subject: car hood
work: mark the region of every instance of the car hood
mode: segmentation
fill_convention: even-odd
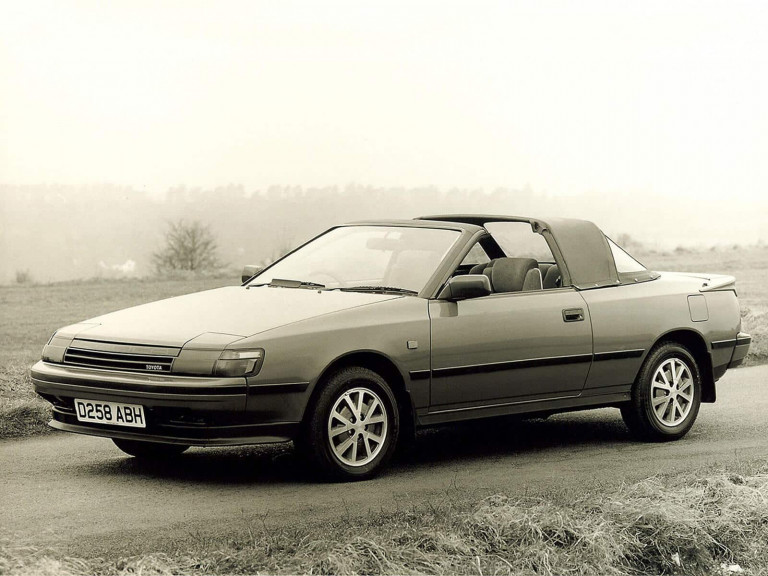
[[[203,340],[226,344],[233,341],[285,325],[351,308],[368,305],[403,296],[271,287],[264,286],[247,289],[243,287],[228,287],[176,297],[130,308],[100,316],[60,331],[82,339],[115,342],[179,347],[205,333]]]

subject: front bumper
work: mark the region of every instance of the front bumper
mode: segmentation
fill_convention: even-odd
[[[40,361],[32,367],[31,375],[35,391],[52,404],[53,414],[52,427],[72,432],[107,437],[193,445],[233,445],[288,441],[298,433],[298,423],[281,419],[277,413],[267,422],[255,420],[254,414],[246,411],[248,388],[244,378],[219,378],[135,373],[60,365]],[[147,427],[140,429],[78,421],[74,408],[74,398],[90,400],[136,404],[144,406]]]

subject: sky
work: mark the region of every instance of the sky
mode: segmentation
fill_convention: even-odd
[[[768,207],[768,2],[514,2],[216,1],[0,1],[0,184],[126,184],[158,195],[175,185],[213,187],[233,182],[254,190],[276,184],[319,186],[359,183],[382,186],[523,187],[550,195],[594,194],[737,200],[762,209]]]

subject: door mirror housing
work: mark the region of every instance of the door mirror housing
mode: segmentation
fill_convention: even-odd
[[[241,281],[243,284],[263,269],[262,267],[254,265],[246,265],[243,269],[241,279]]]
[[[437,299],[453,301],[490,295],[492,291],[489,278],[483,274],[471,274],[452,277],[440,292]]]

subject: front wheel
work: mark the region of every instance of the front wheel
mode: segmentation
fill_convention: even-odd
[[[396,400],[386,381],[377,373],[363,367],[349,367],[338,371],[323,385],[305,428],[303,446],[306,453],[322,474],[329,478],[343,480],[360,480],[372,477],[384,467],[394,452],[399,432],[399,414]]]
[[[190,446],[184,445],[170,444],[142,441],[129,440],[113,438],[114,444],[125,453],[138,458],[154,459],[158,459],[176,456],[187,450]]]
[[[621,407],[622,418],[634,434],[642,439],[652,441],[665,441],[680,439],[690,430],[697,416],[701,400],[701,375],[695,359],[688,349],[676,342],[663,342],[652,350],[641,369],[633,389],[631,401]]]

